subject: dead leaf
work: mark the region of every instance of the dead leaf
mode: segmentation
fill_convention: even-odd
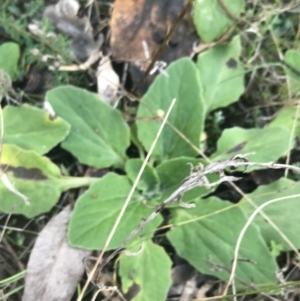
[[[189,0],[115,0],[114,7],[110,21],[111,33],[111,37],[110,44],[113,57],[117,60],[131,62],[130,67],[130,71],[134,86],[140,81],[144,71],[146,70],[154,56],[164,41],[164,40],[188,1]],[[169,63],[181,57],[190,55],[193,51],[193,43],[198,40],[191,16],[187,13],[174,33],[159,60]],[[149,76],[148,80],[149,82],[153,79]]]
[[[57,216],[53,217],[39,235],[32,250],[27,267],[27,273],[25,281],[25,287],[22,301],[30,301],[34,300],[43,301],[69,301],[74,293],[75,289],[83,274],[84,268],[82,261],[84,257],[90,255],[91,251],[70,247],[67,241],[67,228],[71,212],[70,206],[66,206]]]
[[[98,96],[99,94],[100,99],[114,107],[115,109],[118,103],[118,90],[120,82],[119,76],[116,73],[113,69],[112,66],[109,56],[103,56],[99,63],[96,76],[97,76]]]

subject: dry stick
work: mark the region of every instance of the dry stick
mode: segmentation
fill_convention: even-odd
[[[12,210],[8,215],[4,224],[3,229],[3,230],[0,235],[0,244],[4,236],[5,231],[6,231],[9,220],[14,210]]]
[[[238,24],[241,20],[232,13],[226,6],[223,2],[222,0],[217,0],[217,1],[219,5],[229,18],[230,18]]]
[[[86,290],[88,285],[91,281],[103,257],[103,255],[107,248],[114,234],[127,207],[132,196],[139,181],[149,159],[152,153],[160,135],[165,125],[166,121],[169,116],[172,109],[177,99],[173,99],[162,123],[154,140],[144,161],[135,181],[127,198],[124,204],[114,225],[111,231],[101,252],[91,272],[92,273],[90,273],[81,293],[78,298],[77,301],[81,301],[84,294]]]

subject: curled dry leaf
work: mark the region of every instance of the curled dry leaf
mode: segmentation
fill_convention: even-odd
[[[143,73],[147,68],[156,53],[162,45],[170,30],[177,20],[189,0],[116,0],[110,22],[111,32],[111,37],[110,44],[113,57],[118,60],[122,60],[131,62],[130,69],[131,76],[134,84],[139,82]],[[181,57],[190,55],[193,51],[193,45],[198,39],[190,14],[186,14],[169,41],[159,60],[169,63]]]
[[[44,229],[40,232],[33,249],[27,267],[27,273],[25,281],[25,287],[22,301],[30,301],[34,300],[45,301],[69,301],[74,293],[76,286],[81,278],[84,271],[84,267],[82,263],[83,258],[89,255],[91,251],[69,247],[67,240],[67,227],[71,212],[70,206],[66,206],[58,215],[51,219]]]
[[[97,72],[97,78],[98,94],[100,98],[100,99],[109,104],[113,107],[115,108],[117,106],[118,102],[118,95],[117,95],[120,82],[120,81],[119,77],[113,69],[112,66],[109,56],[103,56],[99,63],[98,69]]]

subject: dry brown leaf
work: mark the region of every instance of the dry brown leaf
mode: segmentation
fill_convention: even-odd
[[[134,85],[139,82],[143,73],[149,65],[151,61],[184,8],[188,0],[115,0],[114,7],[110,21],[111,35],[110,45],[114,59],[132,62],[130,67],[130,71]],[[181,57],[190,55],[193,51],[193,43],[198,40],[192,20],[190,15],[186,14],[173,35],[159,60],[169,63]]]
[[[84,269],[82,261],[84,257],[90,255],[91,251],[70,247],[67,241],[67,228],[71,212],[70,206],[66,206],[58,215],[51,219],[44,229],[40,233],[36,241],[27,266],[27,273],[25,281],[25,287],[22,301],[30,301],[34,300],[43,301],[69,301],[74,293],[76,286],[83,275]]]

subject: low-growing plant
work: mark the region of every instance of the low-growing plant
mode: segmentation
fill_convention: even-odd
[[[229,42],[217,45],[199,54],[195,62],[188,58],[182,58],[169,65],[155,80],[148,91],[140,100],[134,126],[129,127],[121,113],[100,100],[96,94],[70,85],[60,86],[47,92],[45,100],[55,113],[55,117],[45,110],[27,105],[16,107],[7,105],[3,110],[3,142],[1,156],[0,210],[7,213],[21,214],[31,218],[49,211],[57,202],[62,192],[78,187],[89,186],[87,190],[77,199],[68,228],[68,239],[71,246],[93,250],[102,250],[127,197],[151,148],[164,117],[174,99],[176,100],[161,134],[156,142],[149,161],[146,166],[117,229],[106,250],[118,249],[134,229],[154,211],[149,207],[165,209],[158,207],[196,171],[189,167],[214,162],[227,162],[237,155],[251,153],[250,160],[257,163],[275,162],[280,158],[288,156],[294,146],[295,137],[300,134],[300,124],[298,119],[298,108],[291,107],[283,108],[272,121],[262,128],[250,128],[232,127],[223,130],[216,144],[216,150],[207,158],[200,149],[206,121],[209,116],[236,102],[245,91],[245,75],[253,70],[241,61],[242,51],[241,35],[236,33]],[[170,215],[166,237],[178,255],[186,260],[202,273],[213,275],[227,282],[231,269],[237,240],[246,223],[256,209],[272,199],[290,197],[284,202],[277,202],[265,208],[262,215],[258,214],[245,233],[239,249],[235,274],[237,289],[244,289],[251,283],[251,287],[262,288],[276,286],[278,280],[275,274],[280,270],[275,258],[280,252],[300,249],[298,205],[299,183],[287,178],[282,178],[270,184],[259,186],[254,192],[244,195],[237,204],[221,200],[215,196],[202,199],[214,189],[213,185],[201,185],[184,193],[179,201],[189,205],[194,204],[195,208],[185,208],[174,202],[168,208]],[[171,281],[170,269],[172,264],[170,256],[164,248],[154,243],[152,239],[156,230],[164,219],[161,209],[151,221],[135,234],[136,243],[145,242],[138,256],[130,257],[121,254],[119,273],[125,293],[136,282],[141,288],[134,300],[165,300]],[[225,15],[222,7],[214,8],[219,1],[195,1],[194,20],[200,37],[207,43],[215,41],[227,32],[237,22]],[[58,166],[45,155],[58,144],[76,158],[81,164],[99,169],[110,169],[102,178],[64,176]],[[283,59],[288,65],[282,66],[281,73],[286,75],[290,95],[297,95],[299,91],[299,78],[294,69],[299,70],[300,53],[295,50],[287,50]],[[18,44],[5,43],[0,48],[0,69],[13,79],[16,73],[19,56]],[[244,1],[227,1],[222,2],[238,19],[244,8]],[[130,145],[138,145],[142,158],[134,157],[127,151]],[[213,173],[206,177],[210,184],[219,180],[219,176]],[[248,166],[247,172],[253,172],[262,166]],[[221,22],[212,25],[211,14]],[[127,247],[136,251],[136,246],[129,241]],[[2,59],[8,52],[12,53],[9,60]],[[276,226],[265,221],[266,215]],[[239,171],[245,170],[237,166]]]

